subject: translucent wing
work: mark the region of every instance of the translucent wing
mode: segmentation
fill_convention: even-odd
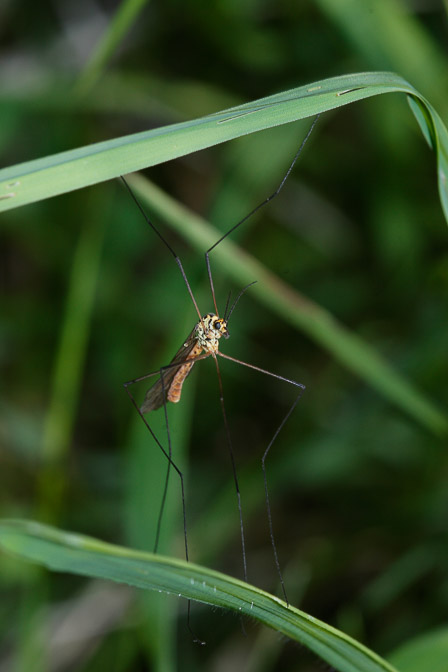
[[[140,409],[141,413],[146,413],[150,411],[155,410],[163,406],[164,401],[179,401],[182,384],[185,379],[191,371],[195,361],[189,363],[188,360],[193,358],[200,354],[201,347],[197,353],[198,346],[194,328],[182,346],[175,355],[171,361],[169,367],[163,371],[163,388],[161,377],[147,392],[144,401]],[[178,362],[180,366],[173,366]],[[182,376],[178,375],[182,372]]]

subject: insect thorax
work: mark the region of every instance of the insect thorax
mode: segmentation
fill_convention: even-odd
[[[207,352],[216,352],[219,348],[219,339],[223,336],[228,339],[227,321],[214,314],[210,313],[202,317],[202,319],[196,326],[196,338],[199,345]]]

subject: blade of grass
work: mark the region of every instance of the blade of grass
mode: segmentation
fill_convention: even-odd
[[[73,425],[80,394],[80,387],[86,354],[105,229],[105,220],[98,221],[97,210],[98,200],[96,197],[91,205],[92,218],[87,216],[75,252],[70,277],[65,310],[51,384],[51,396],[45,422],[42,444],[43,465],[39,477],[41,515],[47,520],[52,520],[54,515],[60,508],[65,481],[64,471],[61,465],[69,448]]]
[[[446,176],[448,172],[448,133],[438,114],[428,101],[411,85],[398,75],[391,73],[374,72],[348,75],[319,81],[198,119],[153,130],[110,140],[13,166],[0,171],[0,211],[16,207],[93,184],[144,168],[248,134],[331,110],[353,102],[384,93],[401,92],[413,98],[424,111],[429,133],[434,139],[434,146],[437,151],[439,192],[445,215],[448,221],[448,200]]]
[[[216,263],[243,287],[256,279],[257,283],[251,290],[251,295],[256,296],[260,302],[296,328],[304,332],[327,350],[336,358],[416,420],[434,432],[441,434],[448,432],[448,420],[437,408],[397,372],[363,340],[340,324],[331,314],[287,285],[254,258],[231,241],[226,239],[213,253],[212,263]],[[212,245],[222,234],[198,216],[190,212],[140,175],[128,177],[131,187],[151,206],[151,212],[169,224],[199,250],[203,251]]]
[[[73,257],[65,308],[51,380],[50,397],[45,420],[41,449],[42,465],[37,477],[39,493],[38,501],[39,517],[54,523],[62,508],[67,480],[67,474],[63,465],[69,449],[75,416],[80,394],[80,386],[85,360],[105,228],[105,219],[97,220],[98,195],[92,195],[87,211],[93,216],[86,216]],[[19,630],[21,634],[18,669],[28,669],[31,660],[36,671],[46,669],[45,649],[41,630],[35,626],[48,597],[47,590],[47,577],[41,572],[36,572],[24,590],[23,609],[27,614]]]
[[[108,25],[107,29],[97,45],[83,72],[79,78],[73,93],[76,95],[83,95],[89,91],[95,84],[101,75],[119,44],[134,22],[148,0],[123,0],[119,5],[117,10],[113,18]]]
[[[395,672],[395,668],[372,651],[336,629],[291,606],[261,590],[236,579],[205,568],[178,560],[136,551],[104,543],[95,539],[61,531],[31,521],[3,521],[0,525],[0,543],[3,549],[27,559],[42,564],[55,571],[63,571],[117,581],[148,590],[155,590],[198,601],[218,607],[226,608],[255,619],[309,648],[340,672]]]

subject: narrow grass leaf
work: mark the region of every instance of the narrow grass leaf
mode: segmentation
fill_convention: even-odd
[[[88,92],[94,85],[99,78],[124,37],[129,30],[148,0],[122,0],[112,20],[109,24],[104,34],[98,43],[84,70],[80,76],[75,88],[75,95],[82,95]]]
[[[336,629],[291,606],[287,606],[282,600],[246,583],[203,567],[182,561],[111,545],[92,538],[65,532],[30,521],[3,521],[0,525],[0,545],[5,550],[54,570],[112,580],[148,590],[154,590],[198,601],[218,607],[229,609],[259,621],[309,648],[340,672],[396,672],[395,668],[372,651]]]
[[[97,143],[0,170],[0,211],[20,206],[110,179],[194,152],[244,135],[302,119],[380,94],[398,92],[404,93],[416,100],[426,109],[426,117],[431,128],[430,133],[437,136],[438,184],[445,216],[448,220],[447,174],[448,140],[446,128],[432,105],[410,84],[399,75],[385,72],[370,72],[330,78],[267,97],[198,119]]]

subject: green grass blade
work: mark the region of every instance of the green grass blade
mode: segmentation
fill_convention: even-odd
[[[374,72],[341,76],[316,82],[201,118],[95,144],[17,165],[0,171],[0,211],[19,206],[107,180],[248,134],[315,115],[359,100],[386,93],[401,92],[413,97],[425,109],[431,135],[437,136],[437,150],[439,190],[446,218],[448,219],[448,201],[446,179],[447,172],[448,140],[446,129],[433,107],[404,79],[393,73]]]
[[[393,370],[391,366],[364,341],[341,324],[327,311],[286,284],[249,254],[227,239],[213,251],[212,263],[217,263],[223,271],[227,273],[243,286],[257,279],[257,284],[249,291],[264,305],[296,328],[304,332],[326,349],[337,359],[419,422],[436,433],[442,434],[448,432],[448,421],[441,412],[403,377]],[[151,212],[171,226],[202,252],[213,244],[222,235],[208,223],[179,204],[142,176],[128,176],[129,183],[151,207]]]
[[[112,580],[141,588],[180,596],[218,607],[229,609],[259,621],[309,648],[340,672],[394,672],[395,668],[370,650],[338,630],[293,607],[289,607],[280,599],[241,581],[214,571],[182,561],[107,544],[95,539],[61,531],[34,522],[24,521],[5,521],[0,524],[0,544],[4,550],[45,566],[53,570]]]
[[[75,417],[80,395],[80,389],[88,342],[105,230],[105,220],[94,220],[95,206],[99,202],[97,197],[92,204],[92,216],[84,223],[74,255],[59,343],[51,381],[51,395],[45,421],[42,443],[42,452],[43,466],[39,475],[41,515],[55,523],[54,515],[60,508],[65,482],[62,467],[63,461],[69,449]]]
[[[106,223],[104,219],[98,220],[97,216],[93,224],[97,209],[92,203],[91,214],[81,230],[77,246],[74,253],[68,288],[64,319],[62,323],[60,341],[57,353],[52,382],[52,395],[45,428],[43,446],[43,460],[50,462],[63,458],[73,428],[74,414],[79,395],[83,368],[92,315]],[[98,205],[97,198],[94,205]]]
[[[97,45],[92,55],[78,81],[75,90],[75,95],[83,95],[93,87],[123,38],[148,0],[123,0],[119,6],[112,21],[109,24],[105,33]]]

